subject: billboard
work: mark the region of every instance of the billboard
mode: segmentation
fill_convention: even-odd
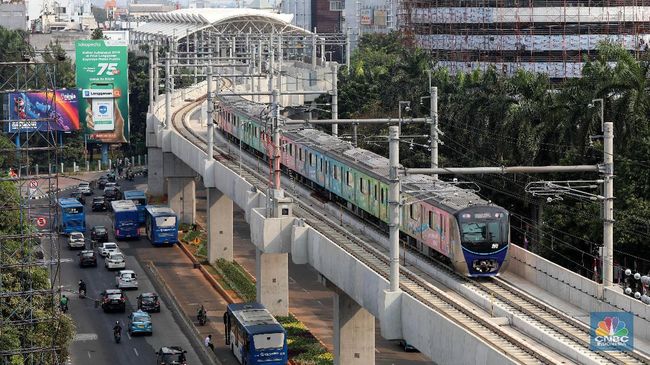
[[[373,13],[371,9],[361,9],[360,14],[360,24],[363,25],[372,25],[372,19]]]
[[[129,140],[128,89],[128,61],[127,42],[123,40],[76,40],[76,82],[80,92],[79,103],[79,118],[85,133],[89,135],[89,140],[105,143],[124,143]]]
[[[79,130],[80,128],[78,109],[78,89],[61,89],[54,92],[16,92],[7,94],[8,100],[8,114],[10,122],[8,124],[7,131],[11,133],[20,132],[30,132],[38,130],[43,131],[51,130],[68,132]],[[48,117],[53,119],[47,122]]]

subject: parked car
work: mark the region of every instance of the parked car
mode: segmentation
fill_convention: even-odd
[[[135,312],[132,312],[129,317],[128,326],[128,332],[130,335],[141,334],[152,335],[153,329],[150,315],[146,312],[139,310]]]
[[[97,259],[95,251],[91,250],[84,250],[79,253],[79,266],[82,267],[92,266],[95,267],[97,266]]]
[[[104,190],[104,197],[106,201],[108,206],[110,207],[110,206],[109,202],[117,200],[120,200],[122,197],[121,191],[116,187],[106,187]]]
[[[90,183],[88,182],[83,181],[78,184],[77,191],[87,196],[92,195],[92,190],[90,186]]]
[[[109,253],[106,257],[105,263],[105,267],[109,270],[118,269],[124,269],[125,267],[125,261],[124,256],[121,252],[117,251],[115,252],[109,252]]]
[[[100,243],[109,241],[108,240],[108,233],[107,229],[103,226],[93,226],[91,230],[91,241]]]
[[[92,211],[106,211],[107,209],[107,205],[106,200],[104,196],[95,196],[97,197],[93,197],[92,204],[92,208],[91,206]]]
[[[152,292],[141,293],[137,298],[137,309],[148,312],[160,312],[160,305],[159,298],[157,294]]]
[[[83,205],[85,205],[85,198],[84,194],[76,190],[70,193],[70,197],[74,198],[78,201]]]
[[[116,243],[112,242],[104,242],[99,248],[98,250],[100,255],[104,257],[105,257],[111,252],[119,252],[119,248]]]
[[[107,182],[108,182],[108,178],[105,176],[101,176],[97,181],[97,187],[100,189],[104,189]]]
[[[114,311],[121,312],[125,312],[126,308],[126,298],[123,293],[121,289],[108,289],[101,293],[101,305],[104,312]]]
[[[119,189],[119,184],[116,182],[108,182],[105,184],[105,188],[114,187]]]
[[[116,287],[120,289],[124,289],[128,288],[133,289],[138,289],[138,283],[136,275],[133,270],[120,270],[116,276]]]
[[[85,248],[85,238],[82,232],[71,232],[69,236],[68,245],[70,249],[77,249],[81,248],[81,249]]]
[[[171,364],[180,365],[187,365],[186,358],[185,354],[188,352],[184,350],[179,346],[167,346],[159,349],[156,353],[157,356],[156,361],[156,365],[167,365]]]

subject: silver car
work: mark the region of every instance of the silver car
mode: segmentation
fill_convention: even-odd
[[[119,252],[119,248],[116,243],[112,242],[104,242],[99,248],[98,250],[100,255],[104,257],[106,257],[109,253],[114,252]]]
[[[130,288],[137,289],[138,287],[138,283],[136,275],[133,270],[120,270],[116,276],[116,284],[117,288],[122,289]]]
[[[88,182],[82,182],[78,184],[77,190],[78,192],[88,196],[91,195],[92,195],[92,190]]]
[[[85,238],[82,232],[71,232],[69,236],[68,245],[70,249],[81,249],[85,248]]]
[[[106,258],[105,262],[105,266],[108,270],[117,269],[124,269],[125,267],[125,260],[123,254],[120,252],[109,252],[109,253]]]

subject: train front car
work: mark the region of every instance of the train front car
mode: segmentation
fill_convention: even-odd
[[[509,215],[507,210],[497,206],[483,205],[476,205],[461,210],[455,213],[460,235],[461,250],[467,266],[466,272],[468,276],[475,277],[496,276],[507,266],[510,237]]]

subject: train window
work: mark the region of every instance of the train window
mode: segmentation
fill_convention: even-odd
[[[320,167],[319,165],[320,169],[321,174],[323,171],[323,161],[321,157],[319,160]]]
[[[380,194],[381,194],[380,201],[383,205],[385,202],[385,189],[381,189]]]
[[[360,178],[359,181],[359,188],[361,193],[365,193],[364,190],[363,178]]]
[[[288,145],[289,151],[289,155],[292,156],[293,156],[293,145],[289,143]]]
[[[309,153],[309,164],[310,166],[314,166],[314,161],[313,154],[311,153]]]
[[[333,173],[334,177],[335,180],[339,180],[339,175],[338,170],[339,172],[339,167],[335,165],[333,169]]]
[[[428,214],[428,224],[430,229],[433,229],[433,211],[429,211]]]
[[[299,148],[299,160],[302,161],[303,161],[303,157],[302,150],[303,149]]]
[[[350,171],[346,171],[346,182],[349,187],[353,186],[353,180],[352,180]]]
[[[326,175],[330,173],[329,167],[329,163],[326,159],[325,164],[325,173]]]
[[[378,199],[378,185],[374,185],[374,200],[377,201]]]
[[[414,213],[415,211],[415,206],[414,204],[410,204],[409,207],[409,214],[411,219],[414,219],[415,215]]]

